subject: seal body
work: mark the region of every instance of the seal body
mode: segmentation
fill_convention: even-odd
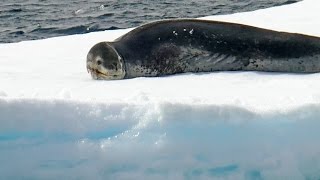
[[[106,61],[118,62],[115,65],[123,64],[116,69],[122,69],[122,78],[160,76],[188,72],[237,71],[235,70],[251,71],[289,72],[296,73],[309,73],[320,72],[320,38],[306,35],[273,31],[240,24],[203,20],[184,19],[177,20],[168,20],[155,22],[141,26],[124,35],[113,42],[107,42],[94,46],[88,54],[87,63],[90,62],[94,63],[96,57],[100,57],[104,63],[101,64],[105,66]],[[108,52],[103,55],[95,53],[96,50],[104,51],[102,46],[110,46],[115,52],[112,53]],[[105,68],[105,72],[113,71],[116,68]],[[97,79],[107,79],[105,78],[94,78]],[[87,69],[93,69],[91,66]],[[107,73],[102,72],[102,75]]]

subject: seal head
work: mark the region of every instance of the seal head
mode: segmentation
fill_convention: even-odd
[[[93,79],[100,80],[116,80],[123,79],[125,76],[125,69],[123,60],[114,47],[110,43],[106,42],[100,42],[91,48],[87,56],[87,69],[88,71],[91,75]]]

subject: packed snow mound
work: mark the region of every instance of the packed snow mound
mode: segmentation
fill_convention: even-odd
[[[93,81],[86,70],[86,54],[93,45],[101,41],[111,41],[132,30],[126,29],[91,33],[9,44],[0,44],[0,179],[174,179],[318,179],[320,175],[320,134],[320,74],[296,74],[253,72],[222,72],[194,74],[190,73],[156,78],[139,78],[116,81]],[[246,24],[281,31],[320,36],[319,2],[315,0],[306,0],[294,4],[255,11],[230,15],[204,17],[204,19],[218,20]]]

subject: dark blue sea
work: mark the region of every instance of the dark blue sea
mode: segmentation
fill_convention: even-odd
[[[201,17],[211,15],[227,14],[239,12],[248,11],[294,3],[300,0],[182,0],[178,1],[172,0],[101,0],[41,0],[1,0],[0,5],[0,43],[7,43],[46,38],[50,37],[86,33],[111,29],[117,29],[133,27],[152,21],[156,20],[172,18],[190,18]]]

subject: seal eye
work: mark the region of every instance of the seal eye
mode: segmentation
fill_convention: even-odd
[[[99,59],[97,62],[97,65],[101,65],[102,63],[101,59],[100,61]]]

